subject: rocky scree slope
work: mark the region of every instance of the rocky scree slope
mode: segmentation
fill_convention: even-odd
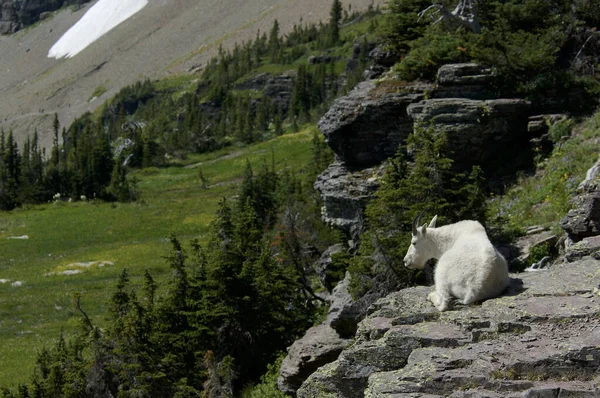
[[[9,34],[15,32],[49,16],[51,12],[65,6],[85,4],[91,0],[0,0],[0,34]]]

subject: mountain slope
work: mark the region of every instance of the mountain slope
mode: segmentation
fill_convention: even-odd
[[[255,37],[257,31],[268,32],[275,18],[279,21],[282,34],[299,22],[326,21],[329,17],[330,2],[311,0],[296,1],[286,0],[205,0],[200,3],[196,0],[157,0],[150,3],[138,13],[111,31],[73,58],[59,60],[47,58],[48,50],[94,3],[74,12],[70,9],[64,9],[41,23],[11,36],[0,36],[0,124],[3,129],[13,131],[20,142],[37,127],[43,146],[51,145],[50,129],[54,113],[58,113],[60,124],[68,126],[73,119],[87,111],[92,111],[125,86],[145,78],[154,79],[165,76],[193,71],[200,67],[214,55],[221,44],[226,47]],[[360,0],[351,2],[354,9],[365,9],[369,4],[382,5],[383,1]],[[98,98],[93,98],[94,91],[104,93]],[[348,7],[349,1],[343,1],[344,7]]]

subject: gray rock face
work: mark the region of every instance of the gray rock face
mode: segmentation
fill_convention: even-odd
[[[337,161],[318,180],[315,185],[325,202],[323,216],[326,221],[348,233],[354,241],[362,225],[362,212],[377,186],[376,181],[371,179],[370,170],[395,154],[399,145],[412,133],[416,122],[427,126],[431,123],[436,130],[447,132],[456,167],[465,169],[480,163],[488,180],[499,180],[511,175],[516,169],[528,167],[532,161],[531,146],[528,131],[530,104],[526,100],[514,99],[482,100],[488,95],[486,87],[491,78],[489,70],[473,64],[459,64],[440,67],[438,85],[415,83],[408,84],[387,80],[377,84],[373,81],[362,82],[346,96],[338,99],[319,122],[319,127],[325,136],[326,141],[336,154]],[[506,153],[511,153],[511,162],[506,161]]]
[[[330,305],[326,322],[328,324],[342,337],[348,339],[352,339],[356,331],[357,319],[356,314],[353,313],[351,309],[354,303],[354,302],[348,290],[351,276],[349,272],[346,272],[345,278],[336,285],[329,299]]]
[[[565,256],[564,256],[567,261],[575,261],[580,259],[586,256],[591,256],[596,259],[600,259],[600,236],[592,236],[584,238],[578,242],[575,243],[568,246],[565,251]]]
[[[346,307],[351,306],[353,301],[348,291],[348,285],[350,281],[350,274],[346,272],[346,277],[334,288],[332,293],[327,300],[331,303],[326,321],[319,325],[309,329],[302,338],[294,342],[288,350],[288,354],[282,363],[278,380],[278,386],[280,390],[290,395],[295,396],[297,390],[304,381],[315,371],[320,367],[335,360],[339,355],[344,347],[351,342],[356,330],[356,321],[350,335],[347,331],[348,326],[344,314]]]
[[[424,99],[426,89],[431,87],[427,85],[413,86],[407,88],[401,92],[388,92],[384,90],[375,90],[375,81],[366,81],[361,83],[345,97],[338,98],[326,114],[319,120],[319,127],[325,136],[326,141],[341,161],[348,167],[361,168],[371,167],[380,163],[395,153],[399,144],[411,133],[413,123],[406,112],[407,105]]]
[[[344,252],[346,249],[344,245],[340,244],[336,244],[328,248],[321,256],[314,265],[315,271],[320,280],[322,285],[329,291],[331,291],[334,285],[337,280],[332,280],[331,274],[339,271],[333,263],[332,257],[334,254]]]
[[[369,52],[369,58],[373,60],[374,64],[387,68],[392,67],[400,58],[398,55],[388,49],[386,49],[384,45],[378,45]]]
[[[454,311],[440,313],[425,299],[430,287],[418,287],[401,290],[378,301],[370,308],[368,316],[359,325],[355,342],[343,351],[337,360],[324,366],[308,378],[298,391],[298,397],[379,397],[498,397],[571,396],[598,396],[600,356],[600,319],[597,312],[600,307],[600,262],[588,257],[579,262],[553,266],[550,270],[513,275],[512,285],[504,296],[471,306],[456,306]]]
[[[542,114],[529,117],[528,130],[531,136],[540,136],[545,134],[549,132],[549,127],[561,121],[565,120],[568,116],[565,114]]]
[[[453,157],[458,168],[465,169],[474,164],[480,164],[485,172],[487,178],[499,177],[502,173],[507,173],[509,168],[524,167],[531,159],[529,143],[529,137],[527,133],[529,102],[519,99],[476,100],[460,98],[442,98],[421,101],[408,106],[407,112],[410,117],[425,127],[432,124],[436,131],[443,131],[447,134],[450,150],[454,153]],[[506,153],[511,153],[511,161],[506,163]],[[514,164],[519,162],[524,164]]]
[[[438,69],[437,80],[438,84],[445,86],[460,85],[488,85],[491,81],[491,71],[489,68],[473,63],[468,63],[464,64],[450,64],[441,66],[439,70]]]
[[[490,69],[477,64],[468,63],[464,64],[454,64],[444,65],[438,70],[437,81],[438,85],[431,93],[431,98],[465,98],[482,100],[492,98],[493,95],[490,89],[490,84],[492,80],[492,74]]]
[[[324,221],[341,229],[356,240],[362,228],[363,211],[366,205],[379,185],[378,180],[384,171],[382,166],[352,171],[337,159],[317,179],[314,185],[315,189],[319,192],[324,202],[323,217]]]
[[[465,169],[477,163],[482,165],[487,178],[501,177],[530,161],[530,137],[527,133],[529,105],[527,101],[516,99],[486,100],[491,76],[489,70],[473,64],[446,65],[440,71],[438,85],[417,83],[409,84],[385,80],[376,85],[374,81],[361,82],[350,94],[337,100],[319,122],[319,127],[336,155],[336,161],[316,180],[315,187],[320,193],[324,203],[322,214],[326,222],[341,229],[356,243],[363,228],[363,212],[379,185],[384,161],[395,154],[399,145],[413,132],[416,122],[425,125],[433,124],[436,131],[446,131],[456,166]],[[321,397],[328,396],[345,397],[362,396],[369,375],[374,372],[397,369],[405,364],[409,355],[423,340],[405,328],[401,331],[413,337],[405,341],[395,334],[389,347],[386,339],[347,349],[336,362],[324,366],[307,380],[297,395],[305,397]],[[372,281],[375,288],[356,302],[349,301],[340,306],[330,324],[343,337],[351,337],[372,303],[399,287],[390,287],[387,280]],[[423,301],[426,294],[420,292],[417,300],[411,300],[412,319],[419,316],[416,312],[424,305],[431,310],[424,317],[436,316],[432,306]],[[445,346],[450,343],[431,326],[430,344]],[[511,154],[510,162],[506,162],[506,152]],[[385,365],[389,358],[391,365]]]
[[[296,391],[307,377],[320,367],[336,359],[342,350],[351,340],[343,339],[328,325],[324,323],[317,326],[310,328],[303,337],[295,342],[288,350],[288,354],[282,363],[280,370],[280,376],[278,380],[278,386],[280,390],[290,395],[295,396]]]
[[[277,107],[281,108],[284,115],[288,110],[294,85],[295,71],[290,71],[283,74],[275,76],[267,80],[263,90],[264,95],[271,99]]]
[[[64,6],[78,4],[83,4],[89,2],[89,0],[0,0],[0,34],[8,34],[13,33],[40,20],[42,15],[48,16],[47,13],[58,9]]]
[[[593,236],[600,235],[600,179],[598,175],[600,168],[600,160],[593,167],[589,169],[586,178],[578,188],[578,194],[572,199],[573,203],[572,209],[568,213],[560,222],[561,228],[566,231],[570,239],[576,242],[584,238]]]

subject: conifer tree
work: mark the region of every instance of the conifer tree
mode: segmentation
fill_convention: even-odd
[[[425,208],[432,214],[438,214],[441,223],[450,223],[465,219],[477,219],[484,222],[485,206],[483,183],[484,182],[480,168],[476,166],[469,172],[454,169],[445,134],[437,132],[432,128],[416,126],[415,131],[408,139],[408,145],[414,155],[410,166],[402,147],[398,149],[396,156],[388,161],[385,171],[375,198],[367,207],[366,214],[367,228],[361,239],[360,255],[353,259],[353,291],[359,295],[368,289],[368,282],[362,277],[372,272],[373,258],[379,258],[386,268],[377,272],[393,271],[387,279],[391,286],[397,288],[414,282],[412,273],[406,270],[402,263],[402,259],[410,241],[410,233],[414,217]]]
[[[279,62],[279,57],[278,57],[281,45],[279,35],[280,28],[279,27],[279,23],[277,19],[275,19],[269,34],[268,44],[268,48],[271,59],[271,62]]]
[[[342,18],[342,5],[340,0],[334,0],[332,4],[330,12],[329,31],[329,39],[330,45],[336,45],[340,40],[340,25]]]

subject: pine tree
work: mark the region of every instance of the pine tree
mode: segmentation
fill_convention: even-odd
[[[107,189],[107,195],[114,200],[122,202],[129,202],[135,200],[137,197],[137,193],[135,189],[135,184],[129,181],[127,177],[127,171],[123,157],[119,157],[114,163],[110,183]]]
[[[340,25],[342,18],[342,5],[340,0],[334,0],[330,11],[329,32],[329,45],[333,46],[339,43],[340,39]]]
[[[21,178],[21,159],[15,139],[11,130],[1,146],[0,151],[0,160],[2,164],[0,168],[1,175],[0,180],[1,184],[0,189],[0,209],[7,210],[11,210],[20,204],[20,191],[19,193]]]
[[[414,274],[406,270],[401,261],[409,244],[413,218],[425,208],[432,214],[438,214],[442,223],[456,222],[462,219],[478,219],[483,222],[482,216],[485,211],[483,180],[480,168],[474,167],[469,174],[454,169],[445,134],[437,132],[432,128],[425,128],[417,126],[407,142],[414,156],[410,165],[402,148],[399,148],[395,157],[389,160],[375,198],[367,207],[366,212],[367,228],[361,239],[360,255],[353,259],[353,283],[352,290],[359,295],[368,289],[368,280],[363,279],[365,274],[372,276],[373,257],[377,257],[385,267],[377,272],[392,271],[386,279],[392,288],[398,288],[414,282]]]
[[[277,62],[281,59],[278,57],[281,45],[279,35],[279,22],[275,19],[269,34],[268,45],[269,55],[270,53],[271,62]]]
[[[98,129],[92,151],[91,158],[88,162],[90,163],[90,178],[92,179],[93,183],[91,192],[86,192],[86,195],[91,195],[104,196],[104,192],[110,183],[114,166],[113,158],[109,140],[107,135],[103,131],[102,129]]]

